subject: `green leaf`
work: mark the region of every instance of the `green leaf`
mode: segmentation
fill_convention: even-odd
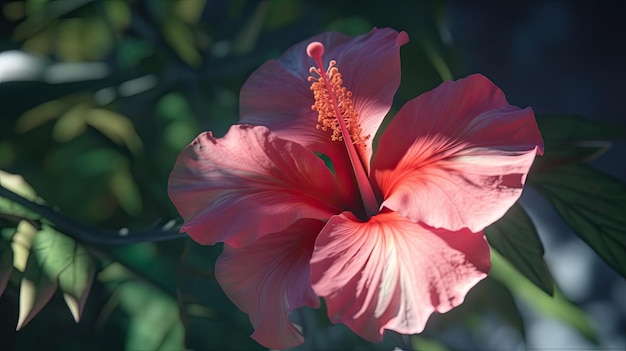
[[[20,292],[20,309],[18,325],[18,329],[28,323],[45,305],[50,299],[58,287],[60,287],[67,305],[75,320],[79,320],[94,277],[94,262],[86,250],[72,239],[58,232],[46,224],[43,224],[41,229],[35,234],[28,256],[21,283]]]
[[[266,16],[265,15],[264,29],[273,29],[285,26],[295,22],[302,16],[303,8],[304,8],[303,3],[296,1],[270,0],[268,3],[268,10]]]
[[[17,330],[23,328],[29,321],[33,319],[50,300],[54,294],[58,286],[57,281],[47,273],[42,265],[38,262],[37,253],[41,246],[37,241],[42,230],[33,235],[32,245],[26,254],[27,258],[20,284],[19,314],[18,319]],[[35,232],[34,227],[27,229]]]
[[[34,223],[22,220],[18,224],[12,239],[12,247],[0,247],[0,295],[3,291],[14,267],[23,274],[20,286],[20,311],[18,323],[18,330],[26,325],[45,305],[50,299],[56,290],[57,286],[61,287],[65,301],[74,318],[78,322],[91,287],[95,270],[94,261],[84,248],[72,239],[59,233],[47,224],[43,224],[41,228],[37,228]],[[21,176],[13,175],[0,171],[0,185],[29,199],[36,199],[36,193],[24,180]],[[0,211],[19,217],[32,219],[38,217],[7,200],[0,198]]]
[[[615,270],[622,276],[626,277],[626,216],[626,184],[602,172],[582,164],[573,164],[558,168],[551,172],[538,174],[530,178],[531,184],[541,192],[553,205],[559,215],[563,218],[576,234],[580,237],[593,249]]]
[[[38,275],[31,262],[30,253],[38,229],[30,222],[23,220],[18,223],[12,238],[11,246],[13,255],[13,265],[16,270],[23,273],[22,280],[20,286],[20,306],[17,329],[21,328],[37,314],[50,299],[56,289],[53,282],[45,279],[45,276]]]
[[[512,294],[507,287],[490,275],[473,287],[468,293],[463,303],[445,314],[434,314],[431,316],[432,322],[429,322],[431,332],[439,332],[462,325],[470,330],[475,329],[487,314],[491,315],[495,314],[500,317],[502,322],[515,329],[520,333],[521,337],[525,337],[525,328],[523,318]]]
[[[537,159],[533,167],[533,172],[538,173],[547,172],[562,165],[595,159],[611,147],[610,140],[626,138],[626,124],[604,123],[590,120],[580,116],[572,115],[554,115],[550,116],[541,116],[536,120],[543,137],[545,146],[545,156]]]
[[[151,242],[143,242],[130,245],[118,246],[107,248],[106,251],[108,256],[123,265],[146,281],[157,287],[164,292],[171,296],[176,296],[177,292],[176,282],[177,278],[177,261],[165,254],[160,250],[158,244]],[[172,246],[176,244],[170,243],[164,245]]]
[[[150,350],[163,350],[182,349],[184,333],[177,306],[174,300],[165,294],[140,282],[129,282],[120,286],[117,291],[119,295],[121,306],[131,317],[126,349],[131,350],[145,349]]]
[[[597,140],[606,140],[626,138],[626,124],[605,123],[592,120],[576,115],[547,115],[537,117],[537,122],[545,142],[550,143],[558,141],[574,141]]]
[[[13,251],[10,246],[9,242],[2,237],[0,237],[0,296],[2,295],[7,285],[12,273],[13,269]]]
[[[411,346],[414,350],[427,351],[449,351],[449,349],[443,344],[437,340],[418,335],[412,335],[410,338],[410,342]]]
[[[128,330],[125,349],[132,350],[184,350],[184,328],[180,316],[179,310],[175,300],[155,287],[140,280],[131,273],[119,263],[114,263],[109,266],[99,275],[99,279],[113,290],[113,294],[108,303],[103,309],[103,313],[109,312],[114,309],[120,309],[128,316]],[[101,321],[109,316],[100,316]]]
[[[174,150],[181,150],[196,136],[198,128],[195,119],[193,111],[187,98],[183,95],[179,93],[169,93],[158,100],[156,107],[157,116],[168,124],[163,131],[163,139],[168,146]]]
[[[249,350],[261,349],[260,345],[248,336],[253,332],[248,316],[235,307],[222,291],[215,278],[214,271],[214,263],[221,250],[220,246],[202,246],[189,240],[181,261],[178,286],[179,292],[179,304],[185,328],[185,346],[190,349],[213,349],[217,350],[226,349]]]
[[[64,299],[75,321],[79,322],[80,318],[94,279],[96,265],[94,260],[84,247],[74,242],[74,249],[73,255],[69,259],[70,263],[58,276],[59,287],[63,293]]]
[[[512,293],[507,287],[497,280],[491,277],[487,277],[480,285],[481,299],[482,306],[475,311],[493,310],[496,313],[510,326],[517,330],[524,339],[526,336],[526,332],[523,318],[516,303]]]
[[[554,292],[554,296],[551,297],[547,295],[535,285],[518,272],[514,267],[495,251],[492,251],[491,256],[492,267],[490,276],[504,284],[511,292],[516,297],[524,301],[538,312],[559,320],[572,327],[593,343],[597,343],[597,336],[589,319],[585,313],[578,307],[570,302],[557,287]]]
[[[554,281],[550,272],[543,258],[544,252],[543,246],[533,224],[528,216],[519,205],[514,205],[505,215],[503,218],[485,229],[485,234],[491,247],[497,251],[523,275],[527,278],[534,284],[549,295],[553,294]]]

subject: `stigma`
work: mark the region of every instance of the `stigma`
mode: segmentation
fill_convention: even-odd
[[[318,113],[318,118],[316,128],[323,131],[331,131],[331,140],[336,141],[344,141],[345,138],[359,149],[365,148],[365,140],[369,139],[369,135],[363,137],[361,127],[359,123],[359,115],[355,110],[351,92],[347,88],[343,86],[343,79],[335,60],[330,61],[328,67],[324,69],[322,58],[324,51],[324,46],[319,42],[312,42],[307,47],[307,55],[316,61],[317,67],[311,67],[309,71],[310,75],[307,80],[311,83],[310,88],[314,96],[314,103],[310,108]],[[345,124],[345,130],[347,133],[342,132],[341,124]]]

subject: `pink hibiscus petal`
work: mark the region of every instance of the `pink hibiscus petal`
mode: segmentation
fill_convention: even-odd
[[[435,89],[408,102],[398,113],[380,138],[378,150],[372,161],[372,177],[384,200],[383,205],[416,222],[422,222],[431,226],[455,231],[465,227],[476,233],[501,217],[520,196],[528,172],[537,153],[543,153],[543,143],[531,108],[521,109],[508,104],[501,90],[482,75],[473,75],[464,79],[446,82]]]
[[[281,138],[295,141],[316,151],[328,155],[338,168],[338,175],[343,176],[342,166],[347,164],[344,147],[341,142],[330,142],[330,134],[316,129],[317,121],[317,113],[311,109],[314,100],[308,80],[309,68],[315,65],[315,61],[306,55],[306,48],[309,43],[319,40],[325,47],[323,61],[326,66],[332,58],[337,61],[337,66],[342,74],[345,87],[353,93],[355,110],[359,113],[363,135],[370,135],[366,149],[361,155],[367,171],[371,154],[371,143],[380,124],[391,107],[394,95],[400,83],[400,65],[399,48],[409,40],[407,34],[387,28],[373,30],[367,34],[355,37],[351,37],[335,32],[324,33],[297,44],[286,51],[279,59],[268,61],[252,74],[243,87],[240,94],[240,111],[242,123],[267,126]]]
[[[395,212],[386,211],[362,222],[349,212],[332,217],[318,236],[311,260],[311,280],[315,293],[326,300],[329,318],[335,323],[344,323],[360,336],[371,342],[381,342],[385,328],[405,334],[419,333],[423,330],[429,316],[435,311],[443,313],[462,303],[468,290],[486,276],[490,268],[489,249],[483,234],[472,233],[466,229],[455,232],[431,228],[415,223]]]
[[[235,125],[223,138],[214,138],[210,132],[199,135],[180,155],[170,176],[168,187],[169,195],[185,222],[181,229],[202,245],[224,242],[236,247],[247,244],[266,234],[282,231],[300,218],[326,219],[346,208],[355,208],[358,200],[350,197],[343,189],[323,161],[301,145],[275,137],[267,128],[259,126]]]
[[[293,347],[303,343],[304,339],[288,318],[288,313],[302,306],[319,307],[321,302],[311,289],[309,263],[316,236],[325,224],[320,221],[303,218],[282,232],[268,235],[246,247],[237,249],[225,245],[223,252],[217,260],[215,272],[217,280],[230,299],[244,312],[248,313],[251,323],[255,330],[251,337],[267,348],[278,349]]]

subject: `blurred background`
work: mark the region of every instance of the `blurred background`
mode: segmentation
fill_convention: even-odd
[[[252,330],[246,317],[225,296],[213,278],[213,265],[221,247],[202,247],[185,238],[175,238],[180,219],[166,194],[167,177],[180,151],[201,131],[211,130],[220,137],[238,118],[238,92],[250,73],[294,44],[322,31],[336,30],[352,35],[365,33],[375,26],[407,31],[411,41],[402,48],[402,80],[391,114],[408,100],[437,86],[442,81],[482,72],[504,91],[511,105],[531,106],[540,119],[554,117],[542,130],[546,139],[563,132],[585,150],[572,159],[611,176],[597,178],[604,195],[612,190],[616,224],[624,224],[626,198],[621,193],[626,176],[626,116],[622,107],[626,69],[626,4],[619,1],[518,1],[502,2],[429,1],[357,2],[286,0],[249,1],[193,0],[25,0],[2,2],[0,28],[0,171],[0,184],[38,205],[17,205],[0,193],[0,243],[0,341],[0,350],[98,350],[263,349],[248,337]],[[542,239],[548,270],[542,277],[554,276],[556,287],[553,298],[507,265],[473,289],[462,308],[431,318],[424,335],[407,337],[389,333],[382,344],[369,345],[342,326],[329,325],[323,309],[298,311],[293,318],[304,327],[304,350],[329,349],[390,350],[396,347],[429,351],[460,350],[626,350],[626,284],[623,278],[583,241],[572,220],[565,220],[539,182],[525,190],[521,204]],[[624,229],[611,222],[619,238],[607,244],[620,256],[625,254]],[[60,261],[58,284],[40,274],[52,262]],[[23,278],[35,275],[34,285],[26,286]],[[34,241],[32,232],[51,241]],[[76,273],[67,279],[67,266]],[[546,142],[546,160],[552,159]],[[582,181],[573,188],[589,187]],[[550,173],[537,176],[543,181]]]

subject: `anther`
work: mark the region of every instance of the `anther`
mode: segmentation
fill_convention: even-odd
[[[322,56],[324,52],[324,45],[318,42],[312,42],[307,47],[307,55],[315,60],[318,67],[310,67],[308,80],[311,84],[311,89],[314,95],[315,103],[312,107],[318,114],[318,124],[316,128],[323,131],[332,130],[331,140],[336,141],[342,141],[345,137],[352,144],[359,148],[365,147],[364,141],[368,139],[369,135],[363,137],[361,128],[358,122],[358,113],[355,111],[352,99],[352,92],[348,91],[343,85],[343,79],[335,60],[330,61],[327,70],[323,69]],[[340,126],[341,122],[345,123],[347,134],[343,133]]]

